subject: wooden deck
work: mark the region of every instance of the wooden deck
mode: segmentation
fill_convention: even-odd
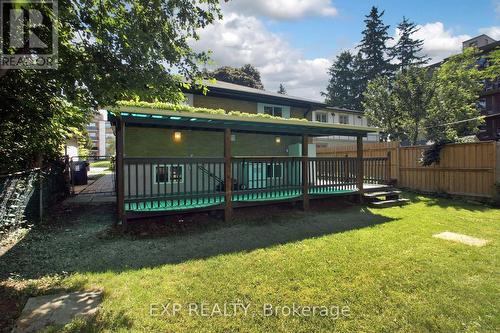
[[[194,211],[213,210],[224,209],[224,192],[217,196],[205,197],[163,200],[151,200],[140,202],[131,202],[125,204],[125,211],[129,213],[129,218],[140,216],[139,213],[177,213]],[[253,206],[283,202],[302,201],[302,192],[298,190],[296,191],[281,192],[277,191],[264,193],[259,195],[255,194],[243,195],[233,195],[232,200],[234,207]],[[311,200],[328,197],[355,195],[359,193],[358,189],[346,190],[318,191],[314,189],[309,189],[309,195]],[[388,186],[380,184],[367,184],[364,184],[364,192],[380,191]]]
[[[126,219],[131,219],[156,215],[166,215],[196,211],[226,209],[228,201],[233,208],[297,201],[306,201],[329,197],[358,195],[363,192],[382,189],[388,183],[387,158],[368,158],[363,160],[364,180],[360,185],[359,178],[359,159],[346,157],[342,158],[263,157],[231,157],[229,164],[232,177],[228,181],[234,185],[228,190],[226,183],[227,162],[222,158],[168,158],[124,158],[124,200],[123,209]]]

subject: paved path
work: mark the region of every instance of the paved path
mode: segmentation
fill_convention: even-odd
[[[76,195],[69,198],[64,201],[64,203],[94,203],[115,202],[116,198],[114,190],[115,190],[114,175],[112,174],[108,174],[102,176],[95,180],[90,180],[88,185],[75,186],[74,190]]]

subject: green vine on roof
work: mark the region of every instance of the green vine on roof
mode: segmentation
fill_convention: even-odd
[[[132,107],[145,108],[156,109],[180,112],[201,113],[215,115],[225,115],[241,117],[254,118],[261,118],[279,120],[288,120],[295,121],[308,122],[308,119],[290,118],[284,118],[273,116],[266,114],[257,113],[255,114],[237,111],[231,111],[227,112],[222,109],[214,109],[195,107],[179,104],[174,104],[161,102],[157,102],[149,103],[151,102],[131,101],[118,101],[117,106]]]

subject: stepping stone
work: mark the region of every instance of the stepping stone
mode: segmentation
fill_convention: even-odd
[[[51,325],[64,325],[68,323],[77,316],[89,316],[95,314],[102,300],[102,291],[89,291],[85,292],[76,292],[42,296],[29,298],[14,328],[13,333],[20,333],[37,332]]]
[[[464,244],[471,246],[481,247],[486,245],[489,241],[484,239],[481,239],[473,237],[466,235],[450,232],[446,231],[438,234],[433,235],[433,237],[456,242]]]

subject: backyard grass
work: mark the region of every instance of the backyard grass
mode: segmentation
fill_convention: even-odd
[[[451,200],[412,196],[412,203],[402,208],[369,209],[361,206],[344,204],[331,208],[320,206],[307,213],[287,209],[270,211],[266,208],[229,224],[217,222],[209,217],[196,228],[191,228],[188,221],[171,221],[177,225],[185,225],[185,232],[159,237],[114,235],[107,231],[112,220],[112,210],[99,208],[63,212],[48,226],[33,230],[0,258],[0,277],[3,296],[19,308],[26,296],[62,290],[101,289],[105,292],[102,308],[97,316],[88,321],[76,320],[63,328],[54,328],[55,331],[243,332],[500,332],[500,210],[477,204]],[[266,304],[291,307],[294,303],[299,306],[324,306],[349,310],[338,316],[288,316],[282,313],[276,316],[265,316],[261,308]],[[241,302],[249,307],[247,316],[240,312],[234,317],[219,315],[209,317],[190,315],[186,307],[189,303],[206,304],[211,312],[214,304]],[[450,231],[491,240],[485,247],[473,247],[432,237],[436,232]],[[176,315],[158,314],[160,304],[179,303],[183,309]],[[13,319],[4,318],[4,324]]]
[[[100,160],[98,161],[90,162],[90,167],[103,167],[110,168],[111,164],[111,161],[109,160]]]

